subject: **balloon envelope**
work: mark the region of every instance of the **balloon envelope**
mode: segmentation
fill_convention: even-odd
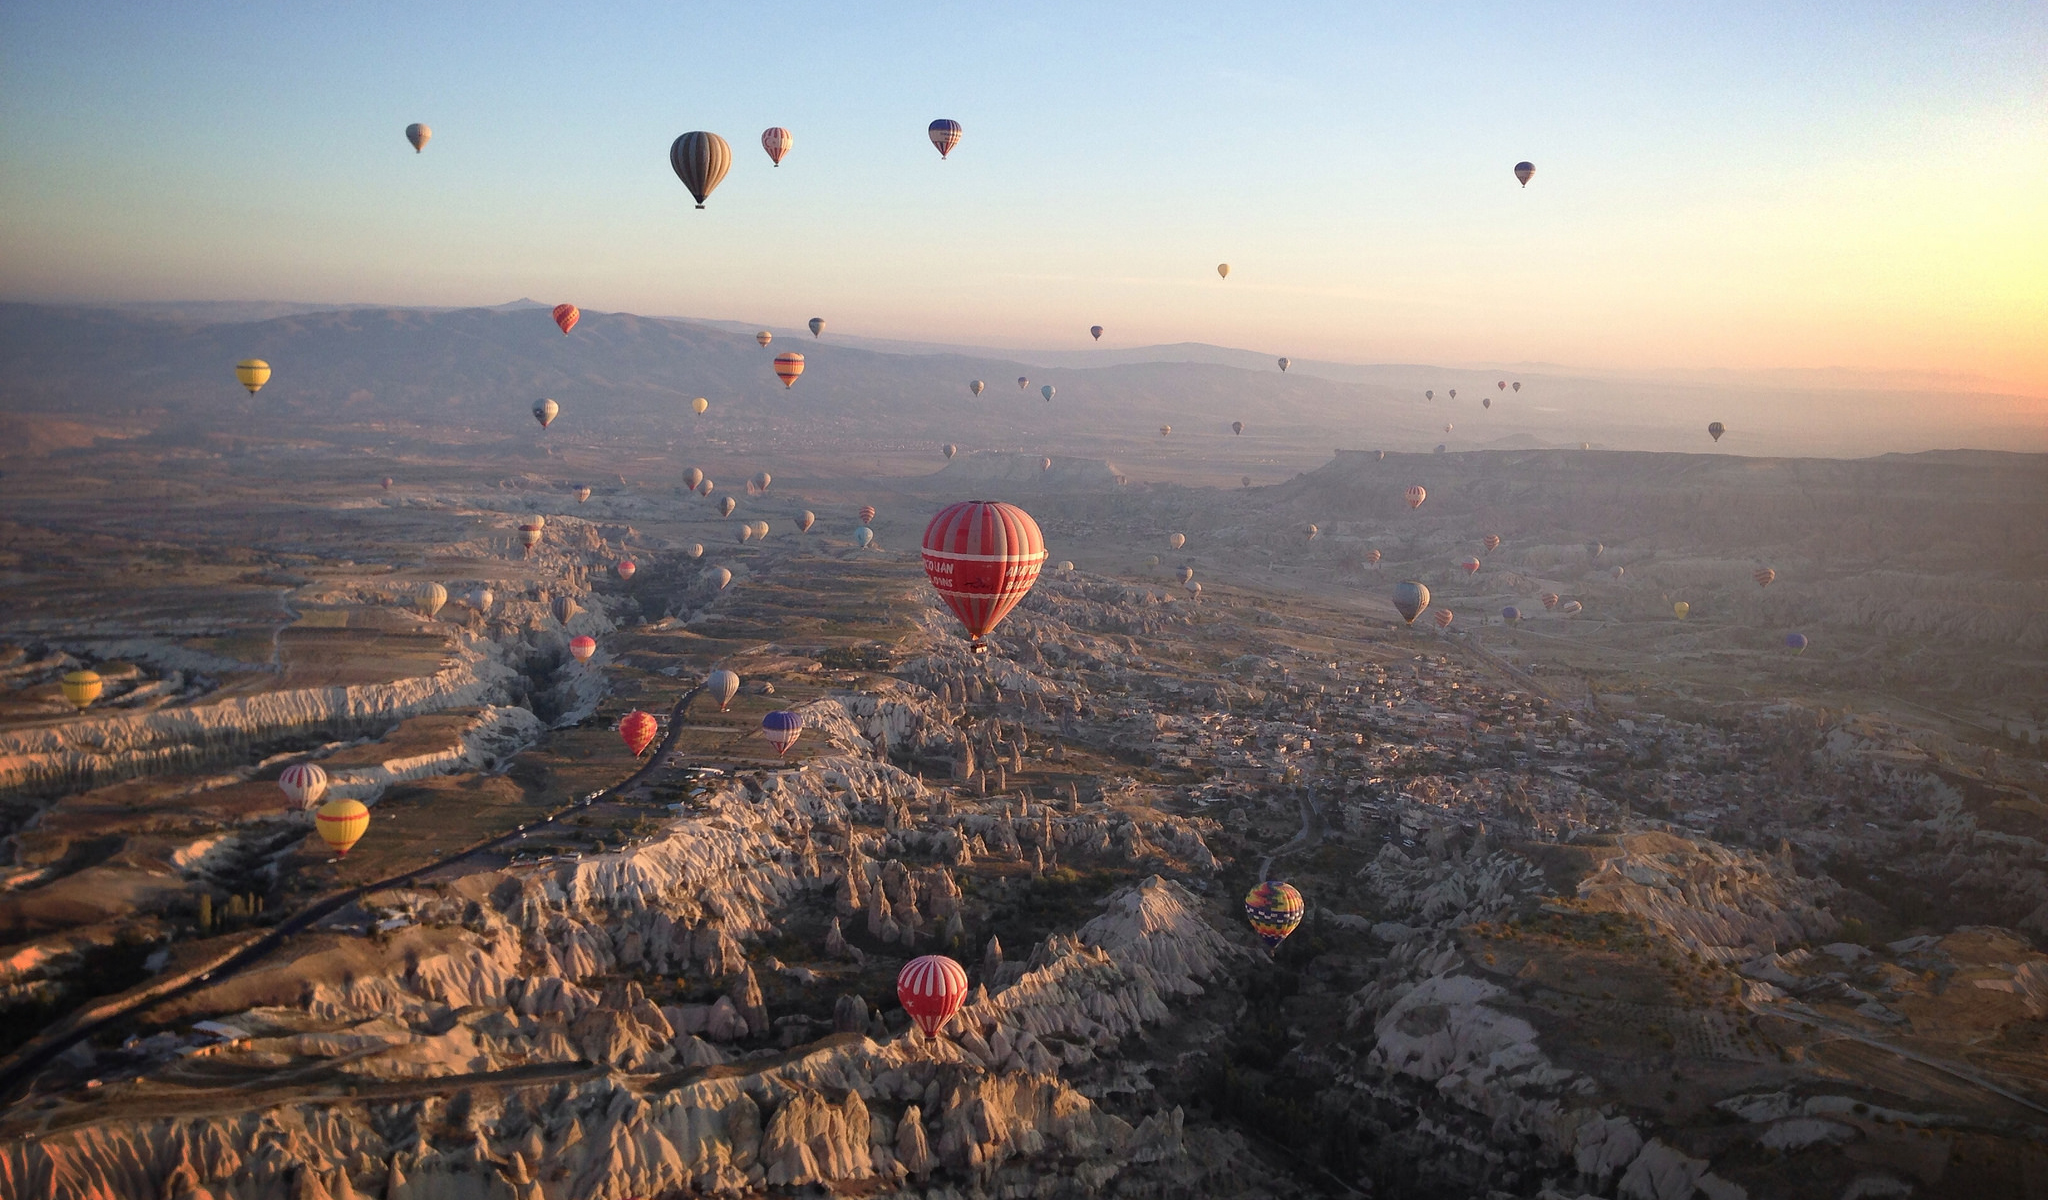
[[[271,376],[271,368],[266,361],[258,359],[249,359],[240,361],[235,368],[237,379],[251,395],[256,394],[267,383]]]
[[[413,123],[408,125],[405,131],[405,136],[417,153],[421,152],[431,138],[432,134],[430,127],[423,123]]]
[[[316,828],[323,842],[333,849],[338,857],[344,857],[366,832],[370,823],[369,809],[358,800],[350,798],[339,798],[329,801],[319,809],[316,818]]]
[[[862,526],[855,531],[854,538],[857,547],[864,549],[871,545],[875,536],[872,529]]]
[[[1305,904],[1298,891],[1287,883],[1265,881],[1256,885],[1247,893],[1244,902],[1247,919],[1253,930],[1270,951],[1275,948],[1299,926],[1305,913]]]
[[[788,129],[781,127],[770,127],[761,134],[762,146],[774,165],[779,167],[780,163],[793,146],[793,135]]]
[[[532,413],[543,429],[546,429],[559,414],[560,406],[553,399],[543,399],[535,403]]]
[[[1241,435],[1244,427],[1243,421],[1232,421],[1231,428],[1234,435]]]
[[[634,710],[623,718],[619,727],[620,736],[631,753],[636,757],[641,756],[659,733],[658,721],[653,715],[641,710]]]
[[[955,457],[958,452],[958,445],[951,443],[947,443],[942,449],[942,453],[945,458],[949,460]]]
[[[732,582],[733,575],[729,568],[719,567],[710,572],[710,577],[718,590],[722,591]]]
[[[904,1011],[910,1016],[925,1038],[932,1038],[959,1009],[967,994],[968,982],[965,970],[953,959],[940,955],[927,955],[912,960],[900,970],[897,980],[897,994]]]
[[[701,469],[692,467],[686,469],[682,476],[686,489],[693,491],[703,482],[704,474]]]
[[[552,311],[553,319],[564,335],[568,334],[580,320],[580,311],[576,305],[568,303],[556,305]]]
[[[1501,544],[1501,539],[1496,535],[1489,534],[1482,539],[1482,543],[1488,552],[1496,550]]]
[[[1170,533],[1167,539],[1167,543],[1170,549],[1178,550],[1184,547],[1186,543],[1186,538],[1184,534],[1178,532]]]
[[[784,754],[798,740],[804,725],[801,715],[792,711],[773,711],[763,717],[759,734],[774,746],[778,754]]]
[[[1575,600],[1565,602],[1558,611],[1567,615],[1575,614],[1583,610],[1583,606],[1581,602]]]
[[[1689,603],[1684,601],[1674,602],[1673,609],[1675,617],[1680,620],[1684,620],[1688,616],[1689,610]]]
[[[1760,588],[1766,588],[1775,580],[1776,576],[1774,569],[1766,567],[1756,570],[1753,574],[1753,578]]]
[[[1091,337],[1095,340],[1099,341],[1103,332],[1103,327],[1099,325],[1090,326]]]
[[[1555,610],[1558,606],[1560,602],[1560,598],[1558,594],[1554,593],[1543,593],[1541,597],[1541,602],[1546,610]]]
[[[1405,492],[1406,503],[1411,510],[1419,508],[1425,501],[1427,497],[1427,492],[1425,488],[1419,485],[1410,485]]]
[[[1802,652],[1809,645],[1809,641],[1805,634],[1793,632],[1785,635],[1784,644],[1796,653]]]
[[[736,509],[736,501],[734,497],[728,495],[721,498],[719,505],[719,510],[722,516],[729,516]]]
[[[796,522],[800,532],[807,533],[815,523],[816,517],[813,512],[806,510],[799,514]]]
[[[983,391],[985,387],[985,382],[978,379],[972,381],[969,386],[971,394],[978,397]]]
[[[1048,384],[1041,387],[1041,393],[1045,401],[1050,402],[1056,394],[1056,388],[1052,385]]]
[[[1286,357],[1281,357],[1277,360],[1279,368],[1283,373],[1286,372],[1290,364],[1290,359]]]
[[[582,611],[582,607],[573,597],[565,595],[556,598],[552,604],[552,612],[558,622],[565,625]]]
[[[1536,168],[1532,162],[1524,161],[1516,164],[1514,168],[1514,174],[1523,187],[1526,187],[1527,182],[1532,178]]]
[[[595,639],[587,635],[582,635],[572,639],[569,644],[569,649],[572,656],[578,662],[588,661],[595,653],[597,646]]]
[[[615,570],[619,578],[623,580],[630,580],[637,571],[637,566],[632,559],[623,559],[616,564]]]
[[[1407,580],[1397,584],[1392,593],[1393,604],[1406,623],[1412,624],[1418,615],[1429,607],[1430,595],[1428,588],[1419,581]]]
[[[299,763],[287,767],[279,776],[279,787],[292,802],[294,807],[301,811],[309,810],[315,807],[328,787],[329,779],[323,768],[312,763]]]
[[[872,523],[878,513],[873,505],[864,505],[858,511],[859,520],[863,525]]]
[[[672,145],[670,159],[672,168],[694,198],[698,209],[703,209],[707,198],[723,179],[730,168],[731,154],[729,145],[718,135],[702,131],[693,131],[679,136]]]
[[[1228,263],[1219,263],[1216,269],[1219,276],[1226,279],[1230,271],[1230,267]]]
[[[761,330],[755,335],[755,339],[759,345],[765,348],[772,342],[773,338],[772,332],[767,330]]]
[[[718,705],[720,711],[724,711],[737,693],[740,685],[740,680],[737,674],[727,669],[716,669],[707,675],[704,687],[706,691]]]
[[[1501,609],[1501,614],[1504,621],[1511,624],[1517,622],[1521,619],[1521,614],[1519,609],[1514,606],[1508,606]]]
[[[801,353],[787,352],[777,356],[774,361],[775,374],[784,382],[786,388],[790,387],[805,371],[805,358]]]
[[[1460,566],[1470,574],[1475,574],[1481,567],[1481,561],[1475,557],[1467,557],[1461,561]]]
[[[1448,628],[1453,622],[1455,618],[1454,613],[1446,609],[1437,609],[1433,615],[1434,622],[1441,628]]]
[[[1714,441],[1718,442],[1725,432],[1725,426],[1722,422],[1714,421],[1707,426],[1707,430]]]
[[[961,125],[956,121],[948,119],[938,119],[931,122],[928,128],[928,135],[935,148],[940,152],[943,160],[948,157],[951,150],[957,146],[961,140],[964,132]]]
[[[693,413],[701,415],[708,411],[709,403],[707,397],[698,397],[692,400],[691,405]]]
[[[815,338],[821,335],[822,331],[826,323],[822,317],[813,317],[808,322],[808,326]]]
[[[985,649],[985,638],[1032,588],[1048,555],[1037,523],[1022,509],[1008,503],[975,500],[954,503],[933,516],[922,539],[922,561],[932,585],[963,624],[976,650]]]
[[[444,585],[436,582],[423,585],[416,594],[416,602],[419,609],[425,616],[432,617],[447,603],[448,593]]]

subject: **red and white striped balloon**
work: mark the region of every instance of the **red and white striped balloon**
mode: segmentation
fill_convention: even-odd
[[[922,541],[922,560],[930,581],[965,627],[977,651],[985,650],[984,639],[1033,587],[1048,555],[1040,529],[1027,512],[1011,504],[989,501],[965,501],[948,506],[930,521]]]
[[[967,994],[968,980],[964,969],[957,961],[942,955],[928,955],[914,959],[903,967],[898,976],[897,989],[899,1001],[926,1038],[933,1037],[960,1008]]]
[[[301,763],[286,768],[279,778],[279,786],[299,810],[308,810],[316,806],[328,785],[328,777],[322,768],[315,764]]]

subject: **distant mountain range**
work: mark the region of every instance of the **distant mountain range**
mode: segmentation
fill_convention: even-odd
[[[838,429],[886,439],[1097,454],[1172,426],[1180,438],[1230,437],[1229,423],[1244,421],[1248,437],[1327,446],[1416,450],[1577,446],[1763,454],[1851,455],[1957,447],[2048,450],[2048,402],[1927,388],[1847,390],[1810,375],[1803,387],[1749,376],[1717,383],[1694,372],[1654,381],[1569,371],[1295,362],[1283,374],[1268,354],[1199,344],[1023,353],[778,330],[770,349],[755,344],[752,325],[592,312],[565,338],[541,303],[524,299],[495,307],[452,309],[201,302],[100,307],[0,304],[0,411],[134,417],[153,412],[244,421],[279,413],[299,422],[401,420],[512,431],[530,428],[529,407],[543,395],[562,403],[562,436],[669,428],[693,396],[709,397],[716,426],[825,436]],[[274,377],[253,406],[233,380],[233,363],[252,356],[271,362]],[[770,369],[775,353],[804,352],[808,370],[787,390]],[[1717,447],[1704,432],[1717,419],[1730,430]],[[1524,384],[1519,393],[1490,386],[1504,376]],[[1049,404],[1038,390],[1048,382],[1058,390]],[[976,378],[987,385],[978,399],[967,388]]]

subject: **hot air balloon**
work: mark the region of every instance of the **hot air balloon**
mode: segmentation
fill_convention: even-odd
[[[1425,397],[1426,401],[1433,401],[1433,390],[1425,390]]]
[[[1445,432],[1451,432],[1455,426],[1451,423],[1447,423],[1445,427]]]
[[[1246,475],[1241,477],[1241,486],[1247,488],[1251,486],[1252,481],[1250,476]]]
[[[329,783],[328,776],[319,765],[308,763],[298,763],[287,767],[281,774],[278,781],[280,788],[291,801],[296,810],[305,811],[313,809],[319,802]]]
[[[942,160],[948,157],[951,150],[958,145],[963,135],[962,126],[956,121],[948,119],[939,119],[932,121],[928,128],[928,135],[932,143],[941,154]]]
[[[388,491],[392,489],[394,481],[391,477],[384,477],[381,482],[382,489]]]
[[[1420,581],[1408,580],[1397,584],[1392,593],[1393,604],[1406,623],[1411,624],[1419,614],[1428,608],[1430,601],[1430,592]]]
[[[369,809],[358,800],[350,798],[338,798],[329,801],[318,810],[316,817],[316,828],[323,842],[341,858],[356,844],[367,830],[370,823]]]
[[[1017,383],[1021,391],[1028,389],[1029,382],[1028,377],[1018,377]]]
[[[861,524],[866,525],[872,524],[877,514],[876,508],[871,505],[863,505],[858,511],[858,516]]]
[[[1521,385],[1519,381],[1514,381],[1511,385],[1512,390],[1518,393],[1520,389]]]
[[[637,565],[631,558],[619,560],[615,567],[615,572],[621,580],[630,580],[637,571]]]
[[[1184,534],[1177,532],[1168,534],[1167,543],[1170,549],[1178,550],[1184,547],[1186,543],[1186,538]]]
[[[1489,410],[1491,406],[1491,397],[1482,397],[1482,407]]]
[[[266,361],[258,359],[247,359],[238,363],[235,369],[238,380],[252,396],[260,391],[271,377],[271,368]]]
[[[740,530],[739,539],[742,544],[749,542],[755,537],[755,529],[753,524],[750,522],[743,525]]]
[[[1041,459],[1041,472],[1049,471],[1053,464],[1052,460],[1048,457]]]
[[[1057,570],[1064,572],[1072,572],[1075,568],[1074,563],[1070,560],[1062,560],[1057,566]]]
[[[723,591],[729,586],[733,578],[731,570],[722,566],[713,569],[710,573],[710,578],[714,582],[716,590]]]
[[[619,733],[623,741],[634,757],[640,757],[654,741],[659,732],[659,723],[652,714],[636,709],[625,716],[620,722]]]
[[[597,646],[595,639],[587,635],[580,635],[571,639],[568,646],[571,655],[577,662],[585,662],[592,658],[596,650]]]
[[[431,139],[432,133],[430,127],[423,123],[413,123],[406,126],[405,135],[407,140],[415,150],[416,154],[422,152],[425,145]]]
[[[824,319],[820,317],[814,317],[808,320],[808,326],[815,338],[821,336],[822,331],[826,323]]]
[[[958,452],[958,444],[948,443],[942,447],[943,457],[949,460],[955,457]]]
[[[1229,263],[1219,263],[1216,269],[1220,277],[1227,279],[1230,270]]]
[[[1565,602],[1558,611],[1566,615],[1575,614],[1583,610],[1583,605],[1578,601],[1574,600]]]
[[[715,487],[715,483],[706,477],[699,484],[696,490],[698,495],[707,497],[711,494]]]
[[[1498,390],[1505,391],[1507,387],[1507,381],[1502,380],[1497,383]]]
[[[1589,558],[1598,559],[1604,552],[1604,544],[1597,542],[1590,542],[1585,545]]]
[[[802,715],[792,711],[773,711],[764,715],[760,729],[760,735],[774,746],[778,755],[785,754],[797,741],[804,726]]]
[[[1184,566],[1178,570],[1179,581],[1184,584],[1192,580],[1195,572],[1192,567]]]
[[[592,493],[592,489],[587,486],[580,486],[575,490],[575,495],[579,503],[587,502]]]
[[[765,494],[772,484],[772,477],[770,473],[764,470],[755,475],[749,482],[749,489],[759,494]]]
[[[1311,542],[1317,539],[1319,535],[1319,527],[1313,523],[1309,523],[1304,526],[1305,539]]]
[[[1458,564],[1470,574],[1476,574],[1481,567],[1481,561],[1475,557],[1467,557]]]
[[[542,539],[544,526],[530,521],[519,524],[517,528],[517,537],[525,555],[530,556]]]
[[[693,196],[698,209],[705,208],[705,201],[726,175],[731,163],[730,147],[721,136],[703,131],[693,131],[680,136],[672,145],[670,159],[672,168]]]
[[[1482,539],[1482,543],[1486,550],[1489,552],[1496,551],[1501,544],[1501,539],[1496,535],[1489,534]]]
[[[494,593],[489,587],[478,587],[471,590],[465,597],[465,602],[473,609],[480,613],[486,612],[493,606],[495,598]]]
[[[1290,359],[1286,357],[1281,357],[1277,360],[1279,368],[1283,373],[1286,372],[1290,364]]]
[[[1808,636],[1795,632],[1786,634],[1783,640],[1786,647],[1790,649],[1796,654],[1803,652],[1809,644]]]
[[[1268,880],[1255,885],[1247,894],[1244,902],[1247,921],[1270,953],[1300,925],[1305,912],[1304,902],[1298,891],[1289,884]]]
[[[421,586],[416,593],[415,602],[419,610],[430,619],[444,606],[448,598],[448,592],[444,585],[437,582],[431,582]]]
[[[1726,431],[1723,423],[1718,421],[1714,421],[1707,426],[1707,430],[1714,441],[1718,442]]]
[[[793,134],[784,127],[770,127],[761,134],[761,143],[774,166],[779,167],[781,161],[793,146]]]
[[[1425,501],[1427,497],[1426,489],[1420,485],[1410,485],[1405,492],[1406,503],[1411,510],[1418,509]]]
[[[928,525],[922,541],[922,561],[931,583],[965,627],[975,653],[986,653],[986,636],[1031,589],[1047,556],[1042,534],[1034,520],[1022,509],[1007,503],[977,500],[954,503],[935,515]]]
[[[1103,332],[1103,327],[1099,325],[1090,326],[1090,332],[1091,336],[1094,340],[1099,341]]]
[[[690,406],[694,414],[701,415],[708,411],[709,404],[708,398],[700,396],[692,400]]]
[[[568,303],[556,305],[552,311],[553,319],[566,337],[580,320],[580,310],[576,305]]]
[[[910,1016],[925,1038],[933,1038],[959,1009],[968,992],[967,974],[958,962],[944,955],[927,955],[912,960],[900,970],[897,980],[897,994],[904,1011]]]
[[[1522,615],[1518,607],[1508,605],[1501,610],[1503,621],[1509,624],[1513,624],[1519,621]]]
[[[1231,427],[1233,434],[1241,436],[1244,426],[1242,420],[1232,422]]]
[[[533,416],[545,431],[559,414],[560,406],[552,399],[543,399],[536,402],[532,410]]]
[[[1202,589],[1202,583],[1195,581],[1189,580],[1184,582],[1185,589],[1193,596],[1198,597]]]
[[[1620,580],[1625,574],[1625,567],[1618,566],[1613,569],[1613,579]]]
[[[857,548],[865,549],[872,545],[875,537],[873,529],[863,526],[855,531],[854,538]]]
[[[1524,188],[1528,182],[1536,171],[1532,162],[1524,161],[1516,164],[1514,168],[1514,175]]]
[[[791,387],[798,377],[804,373],[805,359],[801,353],[787,352],[777,356],[774,361],[774,372],[785,384],[786,388]]]
[[[1560,602],[1560,598],[1558,594],[1545,592],[1540,596],[1541,602],[1546,610],[1555,610],[1558,606]]]
[[[736,508],[736,499],[729,494],[721,498],[718,507],[721,517],[728,517]]]
[[[689,467],[682,474],[682,478],[686,491],[694,492],[698,485],[702,483],[704,476],[700,468]]]
[[[552,602],[551,609],[553,615],[560,624],[566,625],[577,615],[583,611],[582,606],[571,596],[564,595],[558,597]]]
[[[1170,436],[1172,432],[1172,427],[1169,425],[1160,425],[1160,433],[1162,437]]]
[[[704,549],[701,543],[693,543],[686,548],[685,552],[691,559],[698,559],[702,557]]]
[[[1367,564],[1376,567],[1382,560],[1383,555],[1379,549],[1375,548],[1368,551],[1365,556],[1365,560]]]
[[[1437,609],[1433,615],[1434,622],[1441,628],[1447,629],[1455,619],[1454,612],[1444,609]]]
[[[1056,394],[1056,389],[1053,385],[1047,384],[1040,389],[1043,397],[1046,402],[1050,402]]]
[[[773,339],[773,335],[771,331],[765,330],[759,330],[755,336],[755,339],[760,346],[764,348],[770,345]]]
[[[985,382],[978,379],[972,381],[969,386],[971,394],[978,397],[983,391],[985,387]]]
[[[1455,388],[1448,390],[1448,397],[1453,400],[1455,400],[1457,396],[1457,390]]]
[[[1673,604],[1673,611],[1676,619],[1683,621],[1687,618],[1689,611],[1689,603],[1684,601],[1678,601]]]
[[[807,533],[815,523],[816,518],[813,512],[806,510],[797,515],[796,523],[800,533]]]
[[[704,686],[706,693],[713,698],[721,712],[726,711],[729,704],[736,695],[740,686],[740,679],[737,674],[728,669],[715,669],[707,675]]]

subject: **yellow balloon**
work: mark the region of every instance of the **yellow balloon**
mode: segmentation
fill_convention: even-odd
[[[271,368],[266,361],[258,359],[248,359],[238,363],[235,369],[238,380],[252,395],[261,390],[271,377]]]
[[[370,812],[358,799],[338,798],[329,801],[318,810],[316,821],[319,834],[323,841],[341,858],[360,840],[370,824]]]
[[[81,670],[68,673],[62,677],[61,686],[66,700],[82,711],[91,705],[102,693],[103,683],[101,676],[90,670]]]
[[[1689,611],[1689,602],[1680,601],[1673,604],[1673,610],[1677,619],[1682,620],[1686,619]]]
[[[706,412],[709,406],[708,399],[704,397],[698,397],[692,401],[691,405],[693,412],[700,415]]]

